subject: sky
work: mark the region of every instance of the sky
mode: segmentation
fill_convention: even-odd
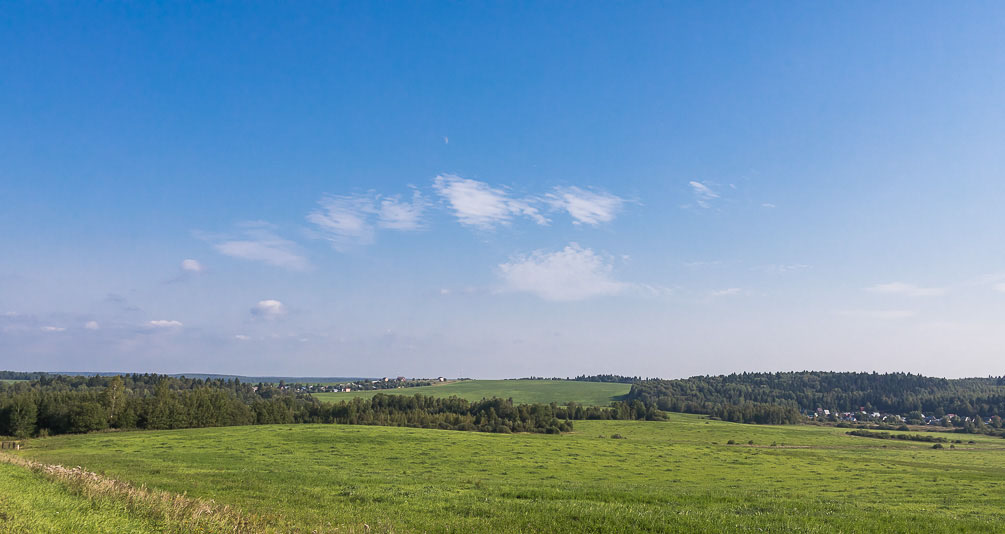
[[[668,377],[753,371],[818,370],[900,371],[947,377],[1005,375],[1005,19],[1002,3],[744,2],[176,3],[5,2],[0,8],[0,368],[16,370],[225,373],[251,375],[517,377],[606,373]]]

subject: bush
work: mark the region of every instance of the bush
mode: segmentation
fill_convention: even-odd
[[[614,434],[610,437],[613,439],[627,439],[627,438],[619,434]]]
[[[734,439],[731,439],[727,441],[728,446],[729,445],[735,445],[736,443]]]

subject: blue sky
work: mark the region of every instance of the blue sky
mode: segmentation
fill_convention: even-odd
[[[608,372],[665,377],[738,371],[808,369],[910,371],[943,376],[999,374],[1005,339],[1005,105],[1005,10],[997,3],[881,5],[871,3],[531,4],[225,4],[181,5],[10,3],[0,7],[0,365],[9,369],[495,377]]]

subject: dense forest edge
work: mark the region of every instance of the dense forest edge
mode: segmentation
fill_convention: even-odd
[[[888,426],[909,425],[931,425],[973,433],[1001,434],[1001,417],[1005,412],[1005,377],[948,379],[927,377],[908,373],[808,372],[748,373],[714,376],[699,376],[677,380],[648,379],[634,382],[627,399],[664,411],[705,414],[725,421],[766,424],[788,424],[804,422],[865,423]]]
[[[420,395],[411,396],[378,394],[369,399],[354,398],[343,402],[327,403],[313,398],[297,385],[261,383],[255,385],[243,383],[239,380],[182,378],[153,374],[85,377],[42,374],[33,380],[0,383],[0,434],[19,438],[106,430],[169,429],[267,424],[359,424],[505,433],[517,432],[556,433],[573,431],[573,421],[586,419],[659,420],[665,418],[662,412],[637,400],[614,402],[608,407],[583,406],[576,404],[514,404],[511,399],[494,398],[471,402],[457,397],[440,398]]]

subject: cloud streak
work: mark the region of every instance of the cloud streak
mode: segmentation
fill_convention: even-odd
[[[710,294],[711,297],[724,297],[737,296],[743,294],[743,290],[740,288],[733,287],[731,288],[727,288],[725,289],[712,291]]]
[[[296,244],[277,235],[267,223],[256,222],[244,224],[248,228],[240,238],[234,239],[224,239],[214,245],[215,250],[224,255],[244,260],[260,262],[270,265],[295,271],[306,271],[312,266],[305,257],[299,252],[299,248]]]
[[[911,284],[900,282],[890,282],[892,283],[879,284],[866,288],[867,291],[880,294],[897,295],[915,297],[940,296],[946,294],[947,290],[944,288],[931,288],[921,287]]]
[[[402,200],[400,196],[384,197],[375,194],[327,195],[319,201],[320,208],[308,214],[307,220],[315,225],[323,238],[331,242],[335,250],[344,251],[355,245],[367,245],[373,243],[377,228],[400,231],[414,231],[423,228],[423,216],[427,203],[421,192],[414,191],[411,201]]]
[[[625,201],[620,197],[604,192],[598,192],[586,190],[574,187],[559,187],[546,196],[546,201],[554,209],[565,211],[573,218],[574,224],[587,224],[593,226],[612,221],[623,206]]]
[[[146,322],[147,326],[154,328],[161,328],[165,329],[178,328],[184,327],[182,322],[175,320],[163,320],[153,320]]]
[[[916,316],[917,312],[913,310],[893,309],[866,309],[862,310],[840,310],[836,312],[838,315],[870,319],[887,320],[891,320],[904,319]]]

